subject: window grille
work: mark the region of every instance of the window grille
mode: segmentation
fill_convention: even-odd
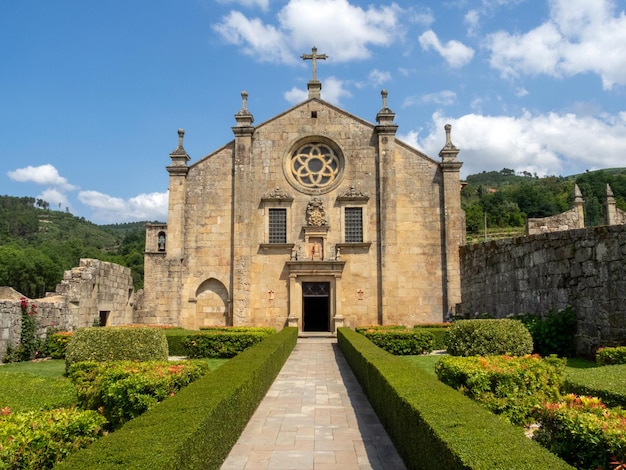
[[[269,208],[269,243],[273,243],[282,244],[287,243],[286,231],[287,227],[286,218],[287,220],[286,209],[278,208]]]
[[[363,243],[363,231],[362,208],[358,207],[345,207],[345,243]]]

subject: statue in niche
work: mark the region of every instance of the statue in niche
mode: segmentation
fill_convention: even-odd
[[[323,259],[323,238],[314,237],[309,239],[310,253],[310,259],[313,260],[318,261]]]
[[[307,204],[307,222],[308,226],[326,226],[327,222],[324,209],[322,200],[318,198],[314,198]]]

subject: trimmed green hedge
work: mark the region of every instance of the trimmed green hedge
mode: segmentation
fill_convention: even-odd
[[[433,346],[434,350],[444,350],[448,348],[445,341],[446,337],[449,327],[426,326],[416,325],[413,329],[419,331],[424,331],[429,333],[433,336],[434,340]]]
[[[596,359],[596,363],[600,366],[614,365],[621,364],[626,364],[626,347],[622,346],[620,347],[610,347],[600,348],[597,352]]]
[[[573,393],[579,395],[588,395],[601,398],[602,402],[609,406],[619,406],[626,409],[626,390],[624,386],[626,382],[626,364],[620,364],[584,369],[569,369],[567,373],[564,389],[566,393]]]
[[[103,362],[108,361],[131,360],[145,361],[152,360],[168,360],[168,347],[165,333],[160,329],[140,327],[92,327],[75,330],[67,346],[65,359],[67,371],[75,362],[90,361]]]
[[[506,423],[475,402],[406,361],[381,350],[363,336],[347,328],[339,328],[338,333],[339,346],[360,383],[369,400],[409,469],[488,469],[572,469],[565,462],[524,436],[522,429]]]
[[[421,330],[400,330],[396,329],[390,330],[366,330],[361,333],[379,347],[392,354],[397,355],[419,355],[432,352],[434,345],[434,337],[429,331]]]
[[[447,352],[454,356],[474,356],[507,355],[519,356],[532,353],[533,349],[533,339],[528,329],[519,320],[507,319],[477,319],[473,320],[461,320],[453,323],[448,332],[446,338]]]
[[[198,334],[198,330],[189,330],[181,328],[173,328],[165,330],[165,333],[168,345],[168,352],[169,356],[180,356],[185,357],[189,354],[184,344],[186,339],[191,335]]]
[[[219,469],[222,464],[293,349],[297,339],[297,328],[285,328],[279,333],[270,336],[262,342],[240,354],[217,369],[191,384],[144,414],[126,424],[119,430],[106,436],[87,448],[73,455],[56,468],[71,470],[76,468],[106,470],[111,469],[138,470]]]
[[[220,331],[210,331],[188,336],[184,342],[184,346],[187,351],[188,358],[231,358],[251,347],[261,342],[273,333],[260,331],[244,331],[240,332]]]

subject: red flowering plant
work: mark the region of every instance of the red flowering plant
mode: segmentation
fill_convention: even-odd
[[[37,313],[37,305],[29,302],[27,298],[23,297],[20,299],[21,317],[21,323],[20,342],[15,348],[7,348],[7,352],[4,358],[5,362],[24,361],[35,359],[42,348],[42,341],[37,335],[38,326]]]

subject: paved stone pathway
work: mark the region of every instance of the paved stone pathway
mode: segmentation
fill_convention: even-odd
[[[299,338],[294,350],[222,466],[222,470],[289,470],[312,469],[316,470],[351,469],[402,470],[406,468],[366,398],[338,347],[335,338],[314,338]]]

